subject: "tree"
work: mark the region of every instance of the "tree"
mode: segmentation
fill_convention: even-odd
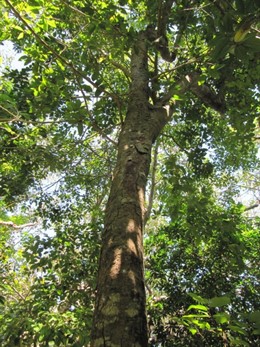
[[[110,185],[109,196],[101,191],[98,197],[101,204],[106,199],[92,333],[91,346],[148,346],[148,338],[143,260],[143,240],[145,220],[149,217],[145,207],[145,195],[153,147],[163,130],[171,145],[182,149],[182,155],[170,153],[167,164],[175,170],[175,181],[186,175],[179,163],[184,159],[189,167],[192,175],[198,179],[216,173],[249,166],[255,154],[255,136],[258,90],[256,86],[259,69],[259,41],[256,37],[259,14],[257,1],[175,1],[171,0],[149,1],[66,1],[46,3],[41,1],[15,2],[5,0],[0,3],[3,10],[2,39],[12,40],[17,51],[23,51],[24,68],[20,71],[8,71],[2,87],[1,122],[4,135],[2,158],[1,175],[2,195],[7,202],[15,199],[46,177],[48,171],[64,173],[67,183],[74,184],[69,172],[73,164],[78,166],[74,192],[77,196],[81,194],[85,184],[91,190],[91,177],[97,177],[96,189]],[[95,141],[90,139],[98,133],[104,139],[99,145],[98,153],[103,152],[107,176],[98,177],[97,169],[88,177],[80,160],[87,161],[85,154],[95,151]],[[66,206],[53,204],[50,220],[60,220]],[[88,216],[93,222],[96,216]],[[99,157],[100,167],[104,166]]]

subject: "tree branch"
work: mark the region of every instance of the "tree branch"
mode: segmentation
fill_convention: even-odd
[[[259,201],[253,205],[250,206],[244,209],[244,212],[246,212],[250,210],[254,209],[260,206],[260,201]]]
[[[168,102],[172,97],[174,93],[179,94],[183,94],[189,90],[196,96],[206,105],[210,107],[218,112],[222,114],[226,111],[226,107],[224,99],[208,86],[205,84],[199,85],[199,79],[200,75],[197,73],[192,73],[187,75],[175,85],[171,87],[165,95],[159,100],[158,104],[162,105]]]
[[[152,166],[151,175],[151,186],[150,193],[148,199],[148,204],[147,209],[145,213],[144,220],[144,224],[145,226],[150,217],[154,199],[155,189],[156,182],[155,182],[158,159],[158,154],[159,142],[157,139],[154,149],[153,162]]]
[[[168,20],[170,15],[172,6],[173,6],[174,0],[161,0],[159,5],[158,12],[158,26],[157,30],[158,36],[167,34],[166,33]]]
[[[199,74],[195,72],[185,76],[185,78],[182,82],[184,86],[185,89],[185,85],[187,89],[191,90],[193,94],[197,96],[204,104],[210,107],[218,112],[222,114],[226,111],[226,106],[223,97],[220,97],[220,95],[216,94],[215,91],[205,84],[200,85],[199,83],[199,79],[200,75]]]
[[[164,60],[168,62],[172,62],[175,60],[176,56],[175,52],[170,52],[168,44],[167,31],[167,25],[168,21],[174,1],[175,0],[161,0],[158,6],[158,18],[157,29],[150,24],[147,28],[147,37],[150,42],[154,44],[155,48],[160,52],[161,56]]]
[[[180,145],[176,139],[171,135],[170,135],[163,133],[162,132],[162,136],[169,138],[180,148],[180,150],[184,152],[188,155],[190,154],[188,150]]]
[[[13,222],[9,221],[8,222],[2,221],[0,221],[0,225],[9,227],[15,229],[22,229],[28,227],[32,227],[37,225],[37,223],[29,223],[21,225],[18,225]]]

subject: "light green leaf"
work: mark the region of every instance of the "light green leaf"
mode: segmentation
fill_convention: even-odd
[[[191,335],[195,335],[197,333],[197,329],[193,328],[188,328],[188,330],[193,334]]]
[[[23,38],[24,36],[24,31],[23,31],[18,35],[17,39],[19,40]]]
[[[223,324],[228,323],[230,319],[230,315],[224,312],[222,313],[218,313],[214,315],[213,316],[217,323],[219,324]]]
[[[190,305],[188,309],[188,311],[192,309],[194,309],[204,311],[208,311],[208,308],[206,306],[200,305]]]

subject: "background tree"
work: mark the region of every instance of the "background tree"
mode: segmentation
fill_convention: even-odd
[[[59,303],[64,302],[65,311],[79,322],[83,316],[88,323],[94,287],[95,261],[101,245],[91,346],[148,346],[148,339],[143,260],[144,223],[148,219],[155,194],[155,171],[149,172],[153,146],[157,139],[157,157],[161,158],[163,183],[158,191],[163,198],[158,203],[159,211],[167,214],[167,227],[160,227],[161,235],[169,234],[169,241],[162,249],[162,256],[176,269],[184,263],[193,269],[191,274],[183,276],[188,283],[195,280],[196,286],[187,285],[183,291],[199,291],[203,298],[219,297],[232,289],[226,283],[229,273],[221,274],[223,244],[226,248],[225,260],[235,264],[232,275],[239,276],[245,273],[243,262],[247,259],[233,255],[247,241],[238,233],[241,211],[232,213],[232,205],[227,196],[220,205],[212,203],[219,196],[214,192],[226,185],[233,170],[254,168],[255,162],[255,139],[258,92],[257,85],[259,49],[259,41],[256,37],[259,14],[256,1],[195,1],[118,1],[54,2],[30,1],[26,3],[6,0],[0,3],[3,11],[2,40],[11,39],[17,51],[23,51],[23,70],[6,71],[1,87],[1,131],[3,135],[1,163],[1,196],[7,205],[23,199],[25,194],[33,194],[38,215],[43,218],[43,228],[54,228],[55,236],[51,243],[49,236],[36,238],[27,245],[25,253],[31,266],[41,270],[35,282],[47,280],[46,287],[33,286],[32,298],[41,297],[47,305],[38,309],[42,312],[51,312]],[[55,344],[85,345],[88,338],[83,334],[78,337],[64,330],[59,338],[55,329],[38,328],[42,340]],[[192,255],[191,242],[199,254],[212,254],[211,243],[220,245],[215,250],[218,261],[216,269],[208,259],[185,258],[185,253]],[[183,257],[178,266],[166,249],[172,242]],[[218,279],[221,283],[213,293],[202,273],[210,270],[209,283]],[[146,212],[145,191],[148,180],[152,189]],[[191,332],[196,334],[198,326],[210,330],[206,323],[199,325],[192,321]],[[169,230],[174,230],[182,236],[180,244]],[[224,329],[222,340],[231,340]],[[178,346],[180,336],[176,332],[174,340]],[[43,192],[42,183],[47,177],[47,187]],[[49,184],[51,172],[56,184]],[[84,294],[77,299],[81,287]],[[18,339],[27,339],[20,332]],[[211,307],[218,306],[212,298]],[[171,320],[177,315],[175,308]],[[33,255],[39,254],[36,262]],[[228,226],[224,222],[233,220]],[[194,343],[202,343],[198,338]]]

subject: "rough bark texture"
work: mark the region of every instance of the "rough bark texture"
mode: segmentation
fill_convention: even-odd
[[[145,293],[143,259],[143,245],[144,205],[145,188],[150,164],[152,145],[168,118],[167,108],[161,107],[153,108],[149,104],[147,53],[147,44],[146,31],[140,33],[132,53],[131,70],[132,84],[130,92],[128,110],[126,118],[119,140],[117,161],[106,211],[104,233],[101,254],[98,278],[96,304],[92,332],[91,347],[115,347],[119,346],[128,347],[146,347],[148,343],[145,303]]]

